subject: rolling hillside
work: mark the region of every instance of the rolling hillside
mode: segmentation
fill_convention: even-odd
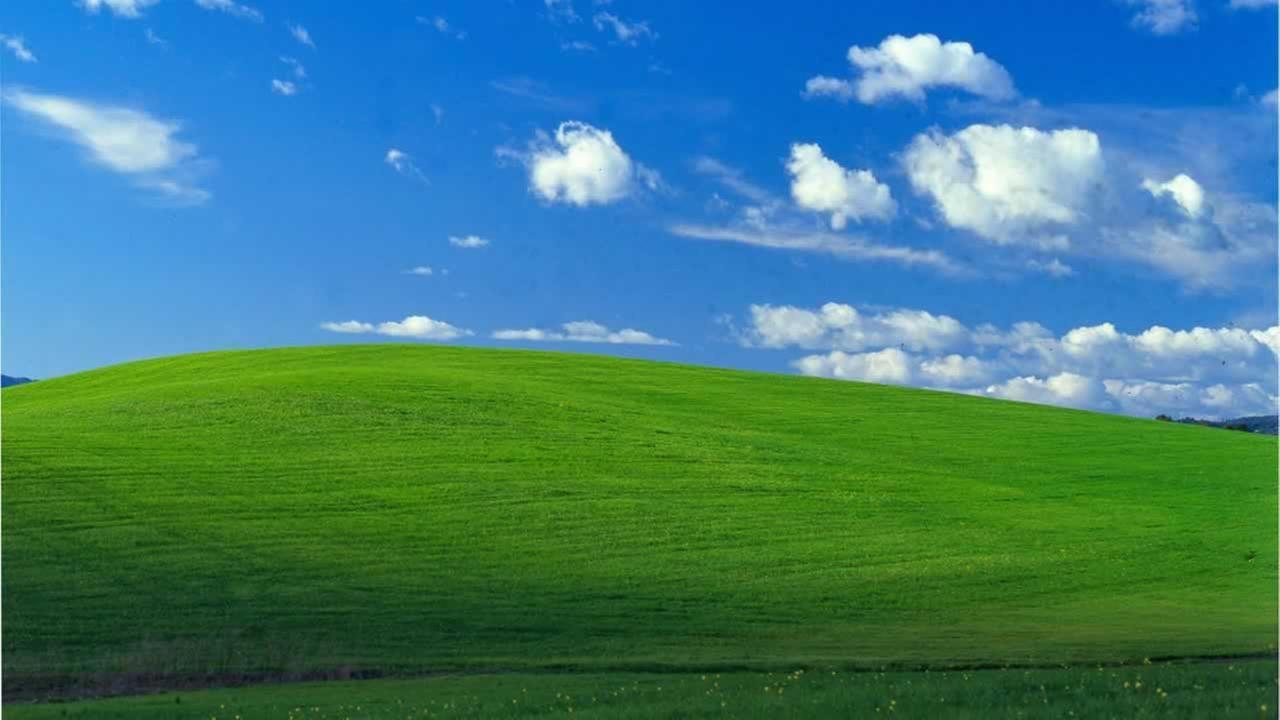
[[[8,389],[3,395],[3,656],[6,699],[199,678],[213,684],[241,677],[322,677],[451,669],[608,671],[955,666],[1100,662],[1274,652],[1277,611],[1276,438],[903,388],[575,355],[391,344],[211,353],[133,363]]]

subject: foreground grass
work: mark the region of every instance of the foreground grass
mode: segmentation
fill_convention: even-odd
[[[1275,718],[1276,661],[1045,670],[985,670],[962,672],[841,672],[816,670],[769,674],[760,673],[604,675],[551,674],[443,677],[413,680],[384,680],[271,686],[48,705],[6,707],[5,716],[17,720],[59,720],[63,718],[158,720],[173,718],[317,720],[399,720],[411,718],[536,718],[540,717],[641,718],[946,718]]]
[[[6,699],[139,689],[200,674],[216,682],[369,670],[392,674],[453,669],[625,671],[1067,663],[1264,652],[1274,648],[1277,615],[1276,438],[917,390],[585,356],[396,345],[215,353],[141,362],[8,389],[3,393],[3,666]]]

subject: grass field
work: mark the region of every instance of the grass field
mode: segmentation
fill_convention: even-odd
[[[861,718],[995,720],[1003,718],[1186,718],[1190,720],[1276,717],[1276,662],[1257,662],[1038,670],[989,670],[946,672],[865,672],[797,671],[772,673],[630,674],[515,674],[255,686],[249,688],[165,694],[84,702],[6,707],[10,720],[177,720],[181,718],[313,720],[396,720],[430,718],[756,718]]]
[[[910,389],[564,354],[391,345],[212,353],[139,362],[7,389],[3,393],[3,668],[6,701],[140,689],[172,683],[458,670],[683,673],[852,669],[1106,662],[1274,652],[1277,627],[1276,438]],[[267,703],[293,692],[283,686],[261,690]]]

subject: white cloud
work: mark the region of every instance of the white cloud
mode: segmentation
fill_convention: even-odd
[[[824,155],[818,144],[793,144],[787,169],[792,178],[791,189],[792,197],[799,206],[811,210],[830,214],[830,226],[836,230],[843,229],[850,218],[859,223],[864,219],[887,220],[896,213],[896,205],[887,186],[877,181],[873,173],[867,170],[847,170]]]
[[[592,43],[584,41],[568,41],[560,43],[560,50],[579,52],[595,52],[596,48]]]
[[[598,31],[612,30],[618,42],[633,46],[638,44],[640,39],[655,40],[658,36],[645,21],[628,22],[611,13],[599,12],[593,18],[593,23]]]
[[[373,332],[375,328],[372,324],[353,320],[340,322],[326,322],[321,324],[321,328],[327,330],[334,332],[356,334]]]
[[[1036,322],[1021,322],[1004,331],[988,324],[970,328],[954,318],[905,308],[864,311],[842,303],[828,303],[815,310],[791,306],[751,305],[747,327],[734,333],[745,347],[826,351],[798,358],[792,365],[805,374],[948,389],[1005,398],[1149,416],[1159,413],[1188,414],[1214,419],[1275,410],[1280,326],[1250,331],[1236,327],[1175,329],[1156,325],[1131,335],[1108,323],[1072,328],[1058,337]]]
[[[493,339],[506,340],[572,342],[647,345],[673,345],[672,341],[653,336],[649,333],[629,328],[613,331],[601,324],[590,321],[575,321],[562,324],[560,331],[546,330],[537,328],[521,329],[506,329],[495,331],[492,335]]]
[[[80,5],[87,11],[91,13],[97,13],[101,8],[105,7],[113,14],[119,17],[134,19],[141,16],[142,10],[156,3],[160,0],[81,0]]]
[[[1260,99],[1260,102],[1265,106],[1271,107],[1273,109],[1277,107],[1277,94],[1280,89],[1274,89],[1264,94]]]
[[[1150,179],[1143,180],[1142,187],[1155,197],[1170,196],[1190,218],[1197,218],[1202,214],[1205,208],[1205,197],[1203,189],[1195,180],[1185,174],[1179,174],[1168,181],[1163,183]]]
[[[912,37],[892,35],[884,39],[878,47],[865,48],[851,45],[847,57],[857,76],[852,82],[824,76],[812,77],[806,84],[806,94],[810,96],[830,96],[845,101],[855,98],[867,105],[898,97],[918,102],[923,101],[928,88],[953,87],[993,100],[1009,99],[1016,95],[1012,80],[1004,68],[984,54],[976,52],[968,42],[943,42],[933,34],[919,34]]]
[[[572,0],[544,0],[544,4],[550,19],[554,22],[562,21],[572,23],[578,22],[581,19],[574,9]]]
[[[786,227],[774,227],[750,218],[744,226],[720,226],[689,223],[677,223],[669,226],[668,231],[677,236],[695,239],[735,243],[768,248],[825,254],[850,261],[881,261],[897,263],[905,266],[930,268],[944,274],[964,274],[967,270],[939,250],[923,250],[902,246],[881,245],[858,237]]]
[[[581,206],[611,203],[627,197],[635,190],[637,177],[636,165],[617,143],[610,132],[581,122],[570,121],[559,124],[553,139],[540,134],[527,155],[521,156],[528,168],[531,192],[549,202],[558,202]]]
[[[1031,127],[992,126],[977,124],[949,136],[936,131],[917,136],[903,154],[903,163],[915,191],[930,196],[945,221],[953,227],[963,228],[1000,243],[1026,243],[1043,246],[1064,246],[1067,240],[1046,231],[1079,222],[1092,189],[1102,181],[1103,162],[1100,143],[1095,133],[1076,128],[1046,132]]]
[[[434,119],[435,125],[439,126],[442,122],[445,114],[443,107],[435,102],[429,105]]]
[[[440,321],[424,316],[410,316],[399,322],[382,322],[377,327],[376,332],[382,335],[430,340],[451,340],[466,335],[471,335],[470,331],[459,329],[446,322]]]
[[[422,16],[416,16],[416,21],[420,24],[426,25],[433,28],[441,34],[451,35],[460,40],[466,39],[467,33],[456,28],[451,25],[448,20],[441,16],[428,17]]]
[[[1062,262],[1057,258],[1053,258],[1047,261],[1043,261],[1032,258],[1027,261],[1026,265],[1028,269],[1046,274],[1052,277],[1069,277],[1075,274],[1074,268]]]
[[[793,364],[802,374],[849,380],[896,384],[906,384],[911,379],[910,359],[907,354],[896,348],[887,348],[881,351],[855,354],[848,354],[841,351],[835,351],[825,355],[811,355],[798,360]]]
[[[373,333],[387,336],[438,341],[446,341],[473,334],[468,330],[458,328],[446,322],[437,320],[424,316],[409,316],[400,321],[387,321],[375,325],[360,321],[330,322],[322,323],[321,328],[329,331],[353,334]]]
[[[0,33],[0,43],[10,50],[19,61],[26,63],[34,63],[39,62],[37,58],[26,46],[23,36],[16,36]]]
[[[1047,404],[1079,408],[1086,408],[1095,406],[1105,391],[1101,383],[1091,378],[1068,372],[1064,372],[1043,379],[1035,376],[1015,377],[1001,383],[987,387],[985,393],[993,397],[1042,404]]]
[[[144,36],[148,43],[166,48],[169,43],[160,37],[150,28],[146,28],[144,32]]]
[[[754,305],[750,307],[752,329],[743,339],[750,345],[777,348],[792,346],[811,349],[824,348],[853,351],[894,346],[913,351],[931,350],[938,351],[963,345],[968,339],[968,330],[954,318],[918,310],[899,309],[868,315],[847,304],[827,303],[815,311],[792,306]]]
[[[1198,19],[1193,0],[1125,0],[1127,4],[1138,8],[1138,12],[1132,18],[1133,27],[1145,29],[1157,35],[1168,35],[1195,28]]]
[[[273,92],[285,96],[294,96],[298,91],[297,85],[291,81],[276,79],[271,79],[271,87]]]
[[[426,176],[418,167],[407,153],[395,148],[390,148],[384,156],[384,162],[402,175],[419,180],[423,182],[427,182]]]
[[[314,49],[316,46],[309,32],[304,26],[291,24],[288,27],[290,33],[298,42]]]
[[[295,78],[300,79],[304,79],[308,76],[306,70],[302,63],[295,58],[288,56],[280,56],[279,60],[283,63],[289,66],[292,70]]]
[[[175,200],[187,203],[198,203],[208,199],[209,194],[185,181],[197,171],[197,146],[176,138],[181,126],[178,122],[158,119],[140,110],[97,104],[64,96],[41,94],[19,89],[6,92],[4,100],[21,111],[46,123],[86,150],[93,161],[111,170],[134,177],[139,186],[155,190]]]
[[[490,240],[474,235],[467,235],[465,236],[451,236],[448,238],[449,244],[455,247],[467,249],[474,249],[486,247],[490,244]]]
[[[263,14],[255,8],[228,0],[194,0],[196,5],[204,9],[223,12],[236,17],[257,22],[263,22]]]
[[[425,276],[427,277],[432,276],[436,273],[433,268],[429,266],[417,266],[405,272],[408,274],[419,276]]]
[[[1273,7],[1277,5],[1277,0],[1230,0],[1229,5],[1230,9],[1258,9],[1268,7]]]

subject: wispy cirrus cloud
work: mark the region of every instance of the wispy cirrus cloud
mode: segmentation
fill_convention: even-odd
[[[489,240],[476,235],[467,235],[465,236],[450,236],[448,239],[449,244],[455,247],[466,249],[476,249],[486,247],[490,244]]]
[[[298,42],[314,49],[316,46],[307,28],[299,24],[289,24],[287,27],[292,37]]]
[[[103,7],[115,16],[130,19],[135,19],[142,16],[142,11],[148,7],[156,4],[160,0],[80,0],[78,5],[91,14],[97,14]]]
[[[137,186],[154,191],[179,204],[201,204],[209,199],[210,193],[194,185],[192,180],[202,169],[196,146],[177,137],[182,125],[176,121],[160,119],[138,109],[102,104],[75,98],[20,89],[4,93],[4,102],[33,118],[84,149],[95,164],[132,178]]]
[[[391,167],[397,172],[405,176],[425,183],[428,182],[427,178],[407,153],[395,148],[391,148],[384,154],[384,162]]]
[[[20,61],[26,63],[38,63],[38,57],[26,47],[24,38],[21,36],[9,35],[0,33],[0,44],[2,44]]]
[[[260,23],[265,19],[262,12],[253,7],[229,0],[194,0],[195,4],[203,9],[225,13],[234,17]]]
[[[500,340],[536,342],[569,342],[666,346],[675,345],[672,341],[655,336],[649,333],[631,328],[614,331],[603,325],[592,321],[574,321],[565,323],[555,330],[537,328],[517,329],[505,329],[494,331],[490,337]]]

